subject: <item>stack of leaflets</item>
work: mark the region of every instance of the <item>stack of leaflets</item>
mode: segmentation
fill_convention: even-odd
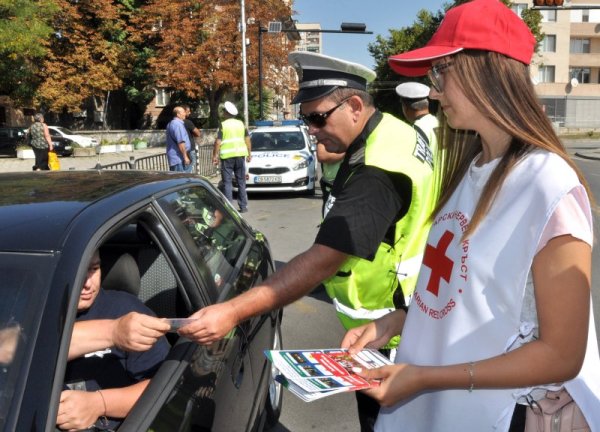
[[[265,354],[281,374],[277,376],[276,380],[283,384],[286,388],[301,399],[308,402],[342,392],[358,390],[376,386],[378,382],[368,381],[353,372],[354,368],[369,369],[391,364],[392,362],[376,350],[369,349],[363,350],[355,354],[351,354],[345,349],[324,349],[322,350],[277,350],[265,351]]]

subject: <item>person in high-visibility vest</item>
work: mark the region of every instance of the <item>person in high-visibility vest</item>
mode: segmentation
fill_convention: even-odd
[[[236,118],[238,111],[234,104],[228,101],[224,105],[224,119],[217,133],[213,151],[213,165],[221,164],[221,172],[223,192],[229,201],[233,201],[232,190],[232,182],[233,176],[235,176],[238,188],[237,199],[240,213],[248,211],[248,200],[246,190],[246,172],[245,161],[250,162],[251,158],[251,142],[247,129],[242,121]]]
[[[430,103],[428,97],[431,89],[426,85],[418,82],[410,81],[399,84],[396,88],[396,93],[400,96],[402,111],[406,120],[424,132],[432,146],[437,147],[437,131],[439,124],[438,118],[431,114],[429,107]]]

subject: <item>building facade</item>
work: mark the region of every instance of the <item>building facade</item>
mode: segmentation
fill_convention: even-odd
[[[563,7],[549,8],[540,8],[542,19],[541,29],[545,36],[532,62],[531,75],[541,102],[544,106],[547,114],[556,126],[562,129],[592,130],[600,128],[600,31],[600,0],[565,0]],[[525,8],[532,7],[533,3],[513,1],[513,9],[518,14]]]

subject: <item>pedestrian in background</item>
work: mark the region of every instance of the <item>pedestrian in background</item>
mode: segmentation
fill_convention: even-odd
[[[237,199],[239,207],[239,211],[243,213],[248,211],[248,201],[246,189],[246,169],[245,162],[250,162],[251,158],[251,143],[248,131],[242,121],[236,118],[238,111],[234,104],[228,101],[224,105],[223,120],[218,130],[213,150],[213,164],[217,165],[220,161],[223,192],[229,201],[233,201],[233,187],[232,183],[234,175],[237,183]]]
[[[536,406],[559,402],[548,390],[560,390],[560,404],[572,396],[593,431],[600,430],[600,364],[591,300],[591,251],[593,239],[591,208],[587,183],[559,140],[534,91],[529,66],[537,41],[519,16],[498,0],[474,0],[450,9],[431,40],[422,48],[390,57],[389,64],[399,74],[410,76],[429,75],[433,88],[429,97],[438,101],[444,113],[440,137],[442,187],[417,286],[409,311],[396,311],[364,327],[350,330],[341,345],[355,349],[380,346],[393,335],[403,335],[394,365],[364,372],[365,378],[382,380],[377,388],[365,391],[383,404],[375,429],[379,431],[520,431],[537,429]]]
[[[331,296],[341,323],[347,328],[363,324],[404,305],[404,294],[410,294],[422,256],[428,217],[435,203],[435,194],[431,192],[433,156],[427,142],[408,124],[375,108],[366,84],[375,78],[375,72],[361,65],[309,52],[293,52],[288,57],[300,76],[299,91],[291,103],[300,103],[301,118],[308,125],[308,131],[331,153],[345,154],[332,188],[321,225],[314,244],[261,284],[226,302],[204,308],[191,316],[198,321],[180,330],[180,334],[200,343],[207,344],[223,337],[236,325],[249,318],[286,305],[307,294],[322,282]],[[357,393],[361,431],[371,431],[379,409],[377,402],[361,393]],[[390,356],[398,342],[397,338],[386,342],[386,354]]]
[[[186,114],[184,108],[180,106],[176,106],[173,110],[173,119],[167,124],[166,131],[166,152],[169,164],[170,171],[182,172],[189,171],[191,166],[191,161],[189,155],[191,144],[189,136],[185,126],[184,121]]]
[[[396,92],[400,97],[402,109],[404,116],[409,123],[419,128],[427,137],[432,147],[437,149],[437,138],[436,134],[439,123],[438,119],[430,113],[428,96],[430,92],[430,88],[422,83],[412,81],[399,84],[396,88]]]
[[[35,156],[35,165],[31,168],[35,171],[44,170],[49,170],[48,159],[48,152],[53,151],[53,145],[48,128],[44,121],[44,116],[40,113],[34,114],[34,122],[30,127],[28,131],[28,139]]]
[[[189,118],[191,114],[191,108],[185,104],[181,106],[185,111],[184,125],[188,133],[189,139],[191,145],[191,149],[189,152],[189,157],[191,162],[188,169],[188,172],[197,173],[198,171],[197,163],[198,157],[198,150],[195,138],[201,136],[201,132],[196,126]]]

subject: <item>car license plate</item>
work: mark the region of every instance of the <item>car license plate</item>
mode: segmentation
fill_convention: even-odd
[[[254,182],[257,183],[281,183],[281,176],[255,176],[254,178]]]

